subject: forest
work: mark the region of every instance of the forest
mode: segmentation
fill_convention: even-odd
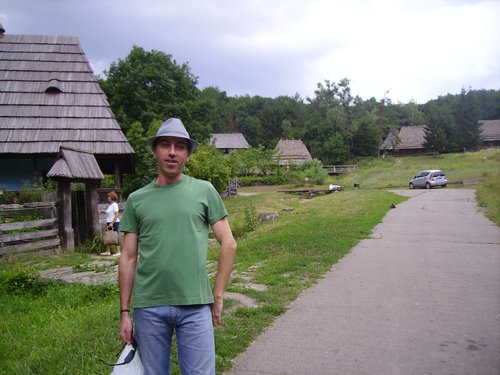
[[[231,97],[219,87],[197,88],[198,77],[192,73],[188,63],[178,64],[171,55],[156,50],[148,51],[135,45],[126,57],[115,62],[98,78],[100,84],[123,131],[137,154],[139,169],[136,178],[141,179],[145,169],[151,172],[154,168],[143,153],[147,151],[144,139],[155,134],[160,124],[169,117],[179,117],[183,121],[192,137],[203,143],[208,141],[211,133],[241,132],[255,150],[272,150],[280,139],[302,139],[313,157],[325,164],[343,164],[361,157],[378,156],[378,147],[391,129],[397,129],[402,126],[427,125],[426,146],[440,153],[457,152],[479,148],[480,142],[479,120],[500,119],[500,90],[462,88],[458,94],[446,94],[424,104],[410,103],[394,103],[387,97],[380,100],[373,98],[364,99],[352,92],[349,78],[343,78],[337,81],[325,80],[316,84],[315,96],[303,98],[297,93],[294,97],[284,96],[273,98],[246,95]],[[134,186],[139,182],[128,182]]]

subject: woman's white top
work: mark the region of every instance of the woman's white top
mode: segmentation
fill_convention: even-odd
[[[114,202],[110,204],[106,210],[106,222],[108,223],[112,222],[115,216],[115,213],[119,212],[119,208],[117,203],[115,202]],[[115,222],[119,222],[120,220],[119,216],[115,221]]]

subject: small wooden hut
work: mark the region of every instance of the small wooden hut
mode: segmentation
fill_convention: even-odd
[[[381,154],[385,153],[390,155],[397,156],[420,155],[431,154],[432,150],[425,147],[425,125],[420,125],[416,126],[404,126],[399,129],[399,131],[394,130],[387,135],[383,143],[378,147]]]
[[[480,125],[481,139],[484,147],[500,147],[500,118],[495,120],[479,120]]]
[[[281,139],[276,146],[275,151],[279,158],[279,165],[286,166],[292,164],[297,165],[301,165],[308,161],[313,160],[307,148],[304,143],[300,140],[285,140]]]
[[[47,177],[58,181],[58,192],[60,231],[62,235],[62,248],[71,251],[75,248],[74,231],[72,224],[72,205],[71,182],[81,182],[85,183],[85,208],[80,207],[86,216],[84,219],[89,236],[95,235],[99,229],[99,214],[97,210],[98,205],[97,198],[97,188],[104,177],[93,154],[85,151],[61,147],[56,161],[47,174]]]

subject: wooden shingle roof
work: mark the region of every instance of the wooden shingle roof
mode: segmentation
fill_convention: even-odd
[[[500,119],[494,120],[479,120],[480,125],[481,139],[485,142],[500,141]]]
[[[402,126],[398,133],[394,132],[390,132],[382,144],[379,148],[382,150],[394,150],[425,149],[425,125],[420,125],[416,126]]]
[[[212,144],[218,149],[248,149],[249,145],[242,133],[212,133],[210,140],[210,144]]]
[[[82,181],[95,180],[100,181],[104,179],[104,177],[93,154],[88,152],[61,147],[57,160],[47,174],[47,177],[58,179],[69,179],[73,181]]]
[[[110,108],[109,104],[94,75],[77,37],[71,36],[17,35],[2,34],[0,38],[0,154],[57,154],[61,146],[90,152],[97,156],[106,157],[113,155],[130,158],[134,152],[123,133]]]
[[[280,165],[288,165],[290,162],[297,165],[301,165],[308,161],[313,160],[307,148],[304,143],[300,140],[283,140],[281,139],[278,143],[275,149],[280,156]]]

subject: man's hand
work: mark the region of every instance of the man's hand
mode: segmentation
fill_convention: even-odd
[[[214,303],[211,306],[212,317],[213,325],[216,326],[220,326],[222,323],[223,298],[216,298]]]
[[[133,324],[129,312],[123,312],[121,317],[120,326],[120,336],[123,342],[130,344],[132,343],[133,331]]]

